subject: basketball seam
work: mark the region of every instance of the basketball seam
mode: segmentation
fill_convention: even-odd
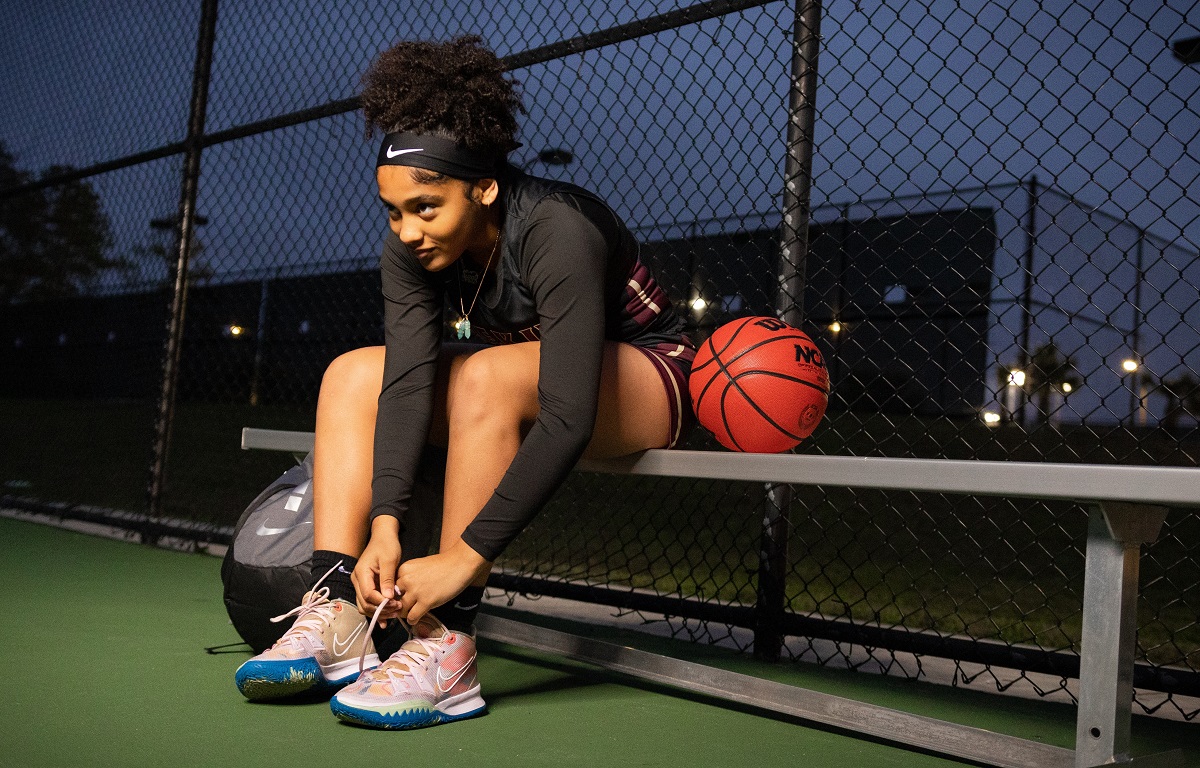
[[[714,375],[704,385],[696,396],[694,402],[694,410],[699,412],[705,395],[717,377]],[[721,366],[719,359],[715,354],[715,347],[711,344],[711,337],[705,342],[714,353],[709,362],[716,362],[719,372],[724,372]],[[694,368],[693,371],[700,370],[699,368]],[[725,377],[728,378],[727,372]]]
[[[750,369],[738,373],[737,377],[753,374],[773,377],[783,379],[795,383],[810,387],[828,396],[829,390],[806,380],[789,375],[766,369]]]
[[[729,338],[725,340],[722,347],[718,350],[713,341],[713,335],[709,336],[704,343],[708,347],[711,352],[711,359],[700,364],[692,369],[698,371],[702,370],[707,366],[709,362],[714,362],[731,346],[743,329],[753,321],[761,319],[753,316],[749,318],[743,318],[741,322],[734,328]],[[734,324],[740,321],[733,321]],[[723,329],[717,329],[718,332]]]
[[[737,450],[745,452],[741,444],[732,431],[725,408],[725,402],[731,388],[727,386],[721,392],[721,396],[719,405],[719,409],[724,427],[725,434],[735,446]],[[739,387],[738,390],[745,399],[745,394]]]
[[[718,370],[705,385],[696,403],[696,410],[699,411],[704,396],[712,385],[722,373],[727,382],[733,383],[733,379],[720,356],[716,353],[716,349],[711,336],[705,342],[714,352],[711,360],[716,363]],[[725,400],[729,389],[727,385],[721,389],[718,407],[726,435],[739,451],[743,450],[740,443],[734,435],[729,423],[725,407]],[[729,341],[722,349],[723,352],[747,323],[743,324],[737,328]],[[745,394],[738,386],[738,390],[745,399]]]
[[[708,340],[709,344],[714,348],[714,358],[724,353],[730,347],[737,337],[747,326],[761,318],[752,317],[744,319],[746,320],[736,327],[719,352],[712,343],[711,335]]]
[[[739,351],[736,356],[727,361],[732,364],[750,352],[768,344],[780,341],[793,340],[800,340],[807,341],[812,344],[811,340],[807,335],[801,336],[777,336],[757,342]]]
[[[729,375],[723,364],[719,362],[719,366],[726,377],[730,385],[735,388],[745,401],[769,423],[774,426],[789,437],[801,442],[804,438],[793,433],[779,424],[759,406],[738,383],[737,377]],[[726,428],[726,432],[730,437],[740,448],[740,444],[730,431],[724,406],[724,400],[728,391],[728,386],[722,396],[721,407],[722,418]]]
[[[803,437],[795,434],[777,423],[776,420],[766,413],[758,405],[742,388],[735,379],[730,382],[738,391],[745,400],[770,424],[778,429],[789,437],[799,441],[804,439]]]
[[[695,400],[695,410],[699,412],[705,396],[714,382],[723,374],[727,383],[720,393],[719,411],[726,436],[741,451],[745,450],[732,431],[725,408],[726,400],[731,385],[745,401],[768,423],[790,438],[799,441],[805,439],[779,424],[759,406],[739,384],[738,377],[748,374],[766,375],[802,384],[819,392],[828,397],[830,391],[807,381],[771,371],[754,369],[740,372],[734,376],[727,368],[746,354],[760,347],[773,342],[790,340],[803,341],[813,344],[811,338],[796,329],[799,335],[774,336],[754,343],[738,352],[732,359],[725,361],[720,357],[733,343],[744,328],[762,318],[747,318],[734,331],[718,351],[711,336],[704,342],[712,354],[710,359],[692,370],[697,371],[706,367],[709,362],[715,362],[718,370],[704,385]]]

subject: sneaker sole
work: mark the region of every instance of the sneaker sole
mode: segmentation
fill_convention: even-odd
[[[338,719],[354,724],[377,729],[402,730],[426,727],[476,717],[486,713],[487,705],[477,693],[472,697],[456,703],[453,708],[458,711],[450,713],[433,706],[418,704],[405,708],[389,708],[382,706],[377,709],[351,706],[335,697],[330,702],[332,712]],[[465,707],[470,707],[465,711],[461,711]]]
[[[327,679],[315,659],[301,659],[289,662],[270,661],[262,662],[249,661],[239,667],[235,675],[235,682],[240,692],[249,700],[265,700],[285,698],[306,693],[327,693],[331,695],[355,680],[358,676],[357,664],[351,674],[331,680]]]

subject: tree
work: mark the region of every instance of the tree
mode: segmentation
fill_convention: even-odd
[[[1062,390],[1064,383],[1075,389],[1080,383],[1075,373],[1075,363],[1070,355],[1063,357],[1053,342],[1048,342],[1036,348],[1029,362],[1027,374],[1027,389],[1041,419],[1047,419],[1050,415],[1050,396],[1055,389]]]
[[[113,243],[110,224],[97,193],[86,180],[77,180],[0,197],[0,303],[76,295],[90,288],[103,270],[124,267],[125,260],[108,255]],[[0,193],[29,184],[35,180],[31,173],[16,168],[15,159],[0,142]],[[70,172],[68,166],[51,166],[37,178],[44,179]]]
[[[0,299],[12,295],[18,287],[24,284],[29,268],[26,262],[38,238],[44,206],[44,194],[36,193],[0,197]],[[24,186],[32,181],[31,175],[15,167],[15,159],[0,142],[0,192]]]
[[[1180,417],[1186,413],[1200,413],[1200,382],[1189,373],[1184,373],[1174,378],[1161,380],[1156,389],[1161,392],[1165,398],[1164,414],[1160,426],[1169,431],[1174,430],[1178,425]]]

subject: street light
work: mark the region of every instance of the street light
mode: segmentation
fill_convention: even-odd
[[[1141,373],[1141,363],[1137,358],[1129,357],[1121,361],[1121,369],[1132,378],[1129,386],[1130,394],[1130,418],[1137,426],[1145,426],[1148,419],[1145,386],[1144,382],[1145,378]]]
[[[1023,413],[1018,413],[1019,408],[1023,412],[1023,402],[1021,398],[1026,381],[1026,374],[1024,370],[1019,368],[1009,369],[1007,381],[1005,408],[1011,421],[1023,423]]]

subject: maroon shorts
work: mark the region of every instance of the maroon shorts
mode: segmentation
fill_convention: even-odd
[[[632,345],[650,359],[658,372],[666,393],[670,412],[670,437],[666,448],[673,448],[685,437],[693,422],[688,382],[692,362],[696,354],[696,349],[685,336],[682,344],[662,343],[647,347]]]

